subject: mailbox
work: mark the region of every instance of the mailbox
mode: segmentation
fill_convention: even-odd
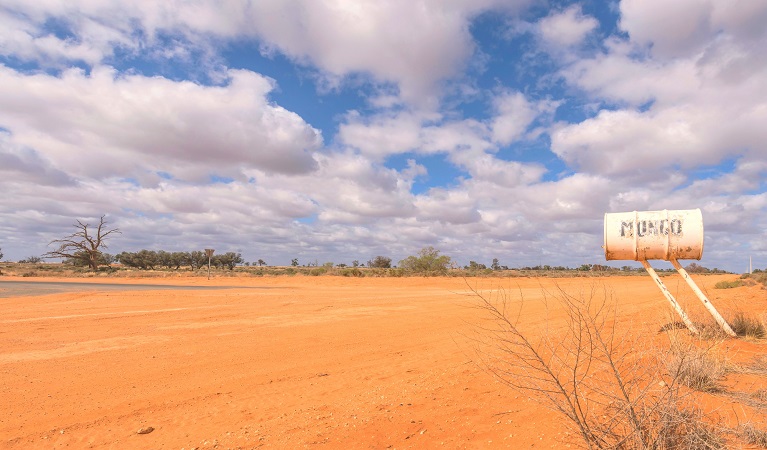
[[[604,248],[606,260],[632,260],[639,261],[648,260],[701,259],[703,250],[703,223],[700,209],[688,210],[637,211],[621,213],[606,213],[604,221]]]
[[[671,210],[616,213],[606,213],[604,221],[604,248],[606,260],[631,260],[640,261],[670,303],[680,316],[690,331],[695,334],[700,333],[659,277],[648,261],[652,259],[669,261],[685,280],[726,333],[734,337],[736,334],[681,265],[678,259],[701,259],[703,250],[703,223],[700,209],[692,210]]]

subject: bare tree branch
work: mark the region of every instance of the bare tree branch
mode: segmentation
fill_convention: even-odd
[[[108,248],[106,242],[107,238],[114,234],[119,234],[122,232],[118,228],[110,229],[106,228],[107,223],[105,216],[101,216],[94,235],[91,225],[78,219],[74,227],[79,230],[61,239],[52,240],[49,244],[58,244],[58,248],[43,255],[44,258],[67,258],[88,265],[92,270],[96,270],[101,260],[102,250]]]

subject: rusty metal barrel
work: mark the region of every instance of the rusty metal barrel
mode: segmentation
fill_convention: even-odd
[[[644,260],[701,259],[703,250],[703,223],[700,209],[688,210],[637,211],[621,213],[606,213],[604,221],[604,248],[606,260]]]

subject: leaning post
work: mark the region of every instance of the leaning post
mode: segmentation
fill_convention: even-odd
[[[670,262],[688,284],[716,321],[725,332],[732,337],[736,337],[736,334],[725,320],[692,279],[685,269],[683,268],[675,258],[671,258]]]

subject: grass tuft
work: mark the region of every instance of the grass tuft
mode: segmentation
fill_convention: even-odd
[[[750,422],[745,423],[740,425],[739,429],[737,430],[738,434],[746,443],[764,448],[767,448],[767,430],[762,429]]]
[[[719,380],[725,375],[725,366],[723,362],[712,356],[708,349],[702,349],[690,344],[685,345],[677,343],[673,345],[668,359],[666,363],[668,372],[683,385],[695,390],[703,392],[720,392]]]
[[[739,312],[728,322],[733,330],[738,336],[756,339],[763,339],[767,333],[761,321],[755,318],[746,316],[743,312]]]
[[[673,409],[662,411],[661,424],[659,424],[661,431],[658,441],[652,448],[665,449],[694,450],[718,450],[727,448],[725,441],[719,432],[705,421],[702,412],[696,409]]]

